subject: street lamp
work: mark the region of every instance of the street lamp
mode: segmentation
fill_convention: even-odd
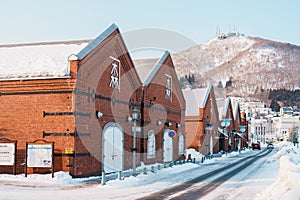
[[[221,126],[223,130],[223,133],[224,137],[222,137],[223,141],[222,139],[222,150],[225,151],[225,127],[226,129],[230,124],[230,119],[223,119],[221,122]],[[219,143],[219,151],[220,149],[220,141]]]
[[[234,144],[233,148],[232,146],[233,150],[237,150],[238,147],[237,146],[238,137],[237,136],[237,131],[236,130],[232,130],[231,133],[231,137],[233,134],[234,138]]]
[[[222,119],[221,124],[221,126],[223,130],[224,136],[225,134],[225,128],[227,128],[230,124],[230,119]],[[224,139],[222,142],[222,148],[224,149],[221,149],[225,151],[225,136]]]
[[[242,134],[242,136],[243,136],[246,130],[247,126],[242,125],[240,126],[240,130]],[[239,142],[238,150],[240,150],[241,145]],[[243,147],[244,149],[244,144]]]
[[[136,143],[136,134],[137,130],[136,129],[136,125],[138,118],[139,111],[137,109],[133,109],[132,112],[132,120],[134,125],[133,130],[133,174],[135,177],[136,173],[136,150],[137,152]]]

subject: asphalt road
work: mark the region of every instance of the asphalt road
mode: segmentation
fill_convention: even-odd
[[[191,199],[191,200],[198,199],[206,195],[211,192],[229,179],[239,173],[253,163],[259,159],[269,154],[272,150],[267,150],[267,149],[258,154],[246,157],[236,162],[208,173],[195,178],[189,181],[158,192],[152,194],[138,199],[141,200],[151,200],[174,199],[182,199],[186,200]],[[211,181],[207,182],[204,181],[209,178],[215,178]],[[223,174],[220,176],[221,172]]]

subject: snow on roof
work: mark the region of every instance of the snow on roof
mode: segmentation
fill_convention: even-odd
[[[37,78],[54,77],[64,77],[70,75],[69,64],[69,60],[73,60],[82,59],[114,31],[118,29],[117,25],[113,24],[108,28],[94,40],[85,40],[75,41],[59,42],[37,43],[28,44],[0,45],[0,80],[11,79]]]
[[[79,52],[88,44],[89,40],[81,40],[79,41],[59,42],[37,43],[27,44],[5,45],[0,45],[0,80],[11,79],[18,79],[40,77],[60,77],[69,76],[69,70],[68,57]]]
[[[229,96],[226,100],[226,103],[223,111],[223,115],[226,116],[227,112],[228,108],[229,110],[229,105],[231,102],[231,100]]]
[[[231,102],[232,104],[232,108],[234,111],[233,116],[235,121],[237,119],[239,104],[239,102],[237,101],[233,101]]]
[[[208,88],[198,88],[194,89],[186,88],[188,89],[183,89],[182,92],[186,101],[186,111],[185,115],[188,116],[197,116],[200,114],[198,109],[203,107],[203,103],[205,99],[206,95],[208,91]]]
[[[219,115],[219,119],[222,119],[223,114],[225,105],[225,98],[217,98],[216,101]]]

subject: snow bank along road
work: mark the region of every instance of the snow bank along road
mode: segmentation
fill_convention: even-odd
[[[146,200],[177,199],[197,199],[204,196],[208,194],[232,177],[236,175],[256,161],[270,153],[273,150],[269,149],[266,149],[258,154],[245,157],[233,163],[226,166],[205,174],[197,177],[189,181],[158,192],[145,197],[140,198],[140,200]]]

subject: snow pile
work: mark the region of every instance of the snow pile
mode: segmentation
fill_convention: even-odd
[[[275,182],[270,186],[261,194],[258,195],[256,199],[258,200],[263,199],[272,199],[276,200],[287,199],[300,199],[300,163],[299,165],[300,157],[300,149],[291,145],[291,143],[284,142],[279,145],[280,150],[269,159],[269,163],[279,159],[280,165],[278,173]]]
[[[291,143],[285,141],[280,143],[279,143],[277,152],[267,159],[266,162],[270,163],[278,160],[283,156],[286,155],[290,158],[292,159],[292,157],[295,157],[290,154],[297,154],[297,153],[294,149],[294,148],[291,144]]]
[[[191,149],[187,149],[186,152],[186,158],[190,158],[189,157],[190,154],[192,160],[194,157],[196,162],[201,162],[203,155],[194,149],[190,148]]]
[[[95,177],[75,179],[74,179],[66,172],[61,172],[61,171],[55,173],[54,178],[52,178],[51,174],[29,174],[26,178],[24,174],[15,175],[1,174],[0,175],[0,181],[3,182],[8,182],[12,185],[25,185],[38,187],[36,186],[50,186],[48,185],[57,186],[63,186],[77,184],[81,184],[85,182],[90,182],[97,178]],[[98,176],[97,179],[99,178]]]

